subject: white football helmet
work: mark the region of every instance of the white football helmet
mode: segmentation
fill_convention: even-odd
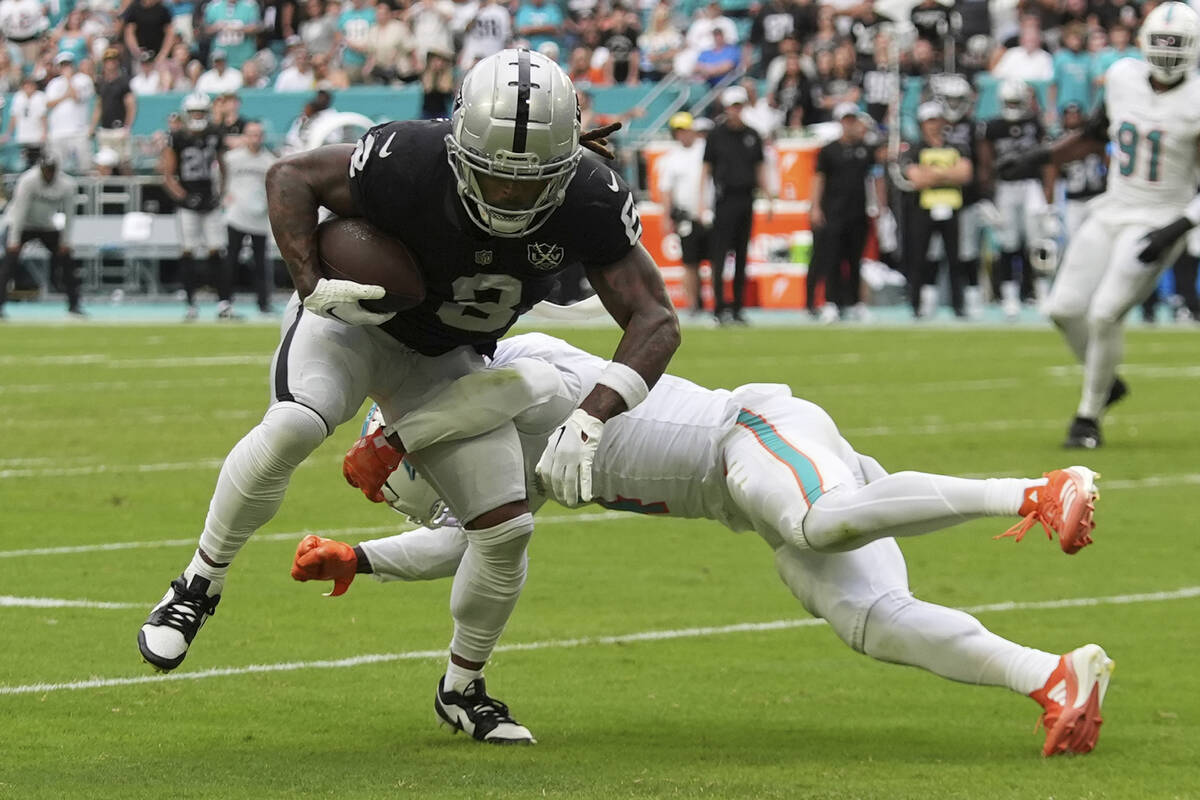
[[[193,132],[203,131],[209,124],[210,119],[211,103],[209,96],[202,92],[192,92],[185,97],[182,104],[182,110],[184,111],[187,128]]]
[[[519,238],[539,228],[563,200],[581,157],[579,107],[573,83],[558,64],[541,54],[524,49],[507,49],[481,60],[465,75],[452,112],[452,132],[445,138],[449,161],[457,181],[457,189],[468,215],[481,229],[496,237]],[[489,203],[480,185],[481,176],[516,182],[537,182],[541,189],[519,208],[501,207],[494,196]]]
[[[1031,108],[1030,89],[1027,83],[1021,79],[1010,78],[1002,81],[999,88],[999,97],[1001,102],[1003,118],[1008,121],[1017,121],[1027,116]]]
[[[974,100],[971,85],[964,76],[956,74],[939,74],[930,76],[930,87],[933,97],[942,104],[947,121],[951,123],[957,123],[969,114],[972,108]]]
[[[445,524],[450,515],[449,509],[429,482],[424,479],[405,456],[398,467],[389,477],[381,488],[381,492],[389,506],[413,522],[429,528],[435,528]],[[365,417],[360,436],[366,436],[383,427],[385,421],[377,404],[373,404]]]
[[[1181,2],[1164,2],[1148,14],[1139,31],[1138,43],[1154,78],[1168,84],[1176,82],[1194,68],[1200,51],[1200,17],[1188,4]]]

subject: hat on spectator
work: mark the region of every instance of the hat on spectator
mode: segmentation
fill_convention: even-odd
[[[75,59],[74,55],[67,51],[60,51],[54,58],[54,64],[59,65],[66,63],[74,63]]]
[[[680,111],[671,116],[669,120],[668,125],[671,130],[692,130],[695,121],[692,115],[688,112],[684,111]]]
[[[698,132],[704,132],[711,131],[714,127],[714,123],[710,118],[704,117],[696,117],[693,122],[692,129]]]
[[[850,102],[841,102],[833,109],[833,119],[839,121],[844,118],[850,116],[857,116],[859,113],[859,108],[857,104]]]
[[[921,104],[917,110],[917,115],[918,121],[922,123],[931,120],[945,118],[945,113],[941,104],[935,101],[928,101]]]
[[[227,53],[224,49],[218,48],[213,50],[211,56],[211,60],[215,62],[219,60],[223,61],[227,61]]]
[[[139,59],[141,63],[148,63],[153,61],[156,56],[156,51],[143,49],[141,52]]]
[[[98,150],[94,158],[95,164],[102,167],[114,167],[118,165],[120,161],[119,154],[112,148],[105,147]]]
[[[748,94],[744,88],[740,86],[731,86],[723,91],[721,95],[721,102],[723,106],[728,107],[734,105],[744,105],[748,103]]]

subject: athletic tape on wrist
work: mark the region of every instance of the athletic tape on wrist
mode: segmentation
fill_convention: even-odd
[[[649,390],[645,381],[640,374],[627,365],[619,362],[611,362],[603,371],[597,383],[604,385],[612,389],[620,395],[626,404],[626,410],[631,410],[647,398]]]

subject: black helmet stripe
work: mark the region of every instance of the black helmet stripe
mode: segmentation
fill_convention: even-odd
[[[529,103],[531,83],[530,52],[525,49],[520,49],[518,55],[517,104],[513,138],[513,152],[521,153],[526,152],[529,117]]]

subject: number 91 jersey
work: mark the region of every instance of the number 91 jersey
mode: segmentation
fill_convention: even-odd
[[[1107,190],[1101,208],[1115,221],[1161,225],[1181,212],[1195,194],[1197,175],[1196,147],[1200,131],[1200,80],[1190,76],[1166,92],[1156,92],[1150,85],[1149,67],[1144,61],[1128,58],[1115,62],[1105,74],[1105,104],[1111,148]]]
[[[626,256],[639,242],[642,228],[630,188],[599,158],[585,153],[559,207],[554,210],[542,226],[522,238],[494,238],[474,224],[465,213],[447,157],[444,139],[451,129],[449,120],[391,122],[371,129],[358,142],[348,171],[352,196],[363,217],[388,234],[402,240],[416,256],[426,285],[426,300],[418,307],[398,314],[381,328],[416,352],[434,357],[462,345],[490,354],[496,342],[524,312],[549,295],[558,273],[568,266],[604,267]]]

